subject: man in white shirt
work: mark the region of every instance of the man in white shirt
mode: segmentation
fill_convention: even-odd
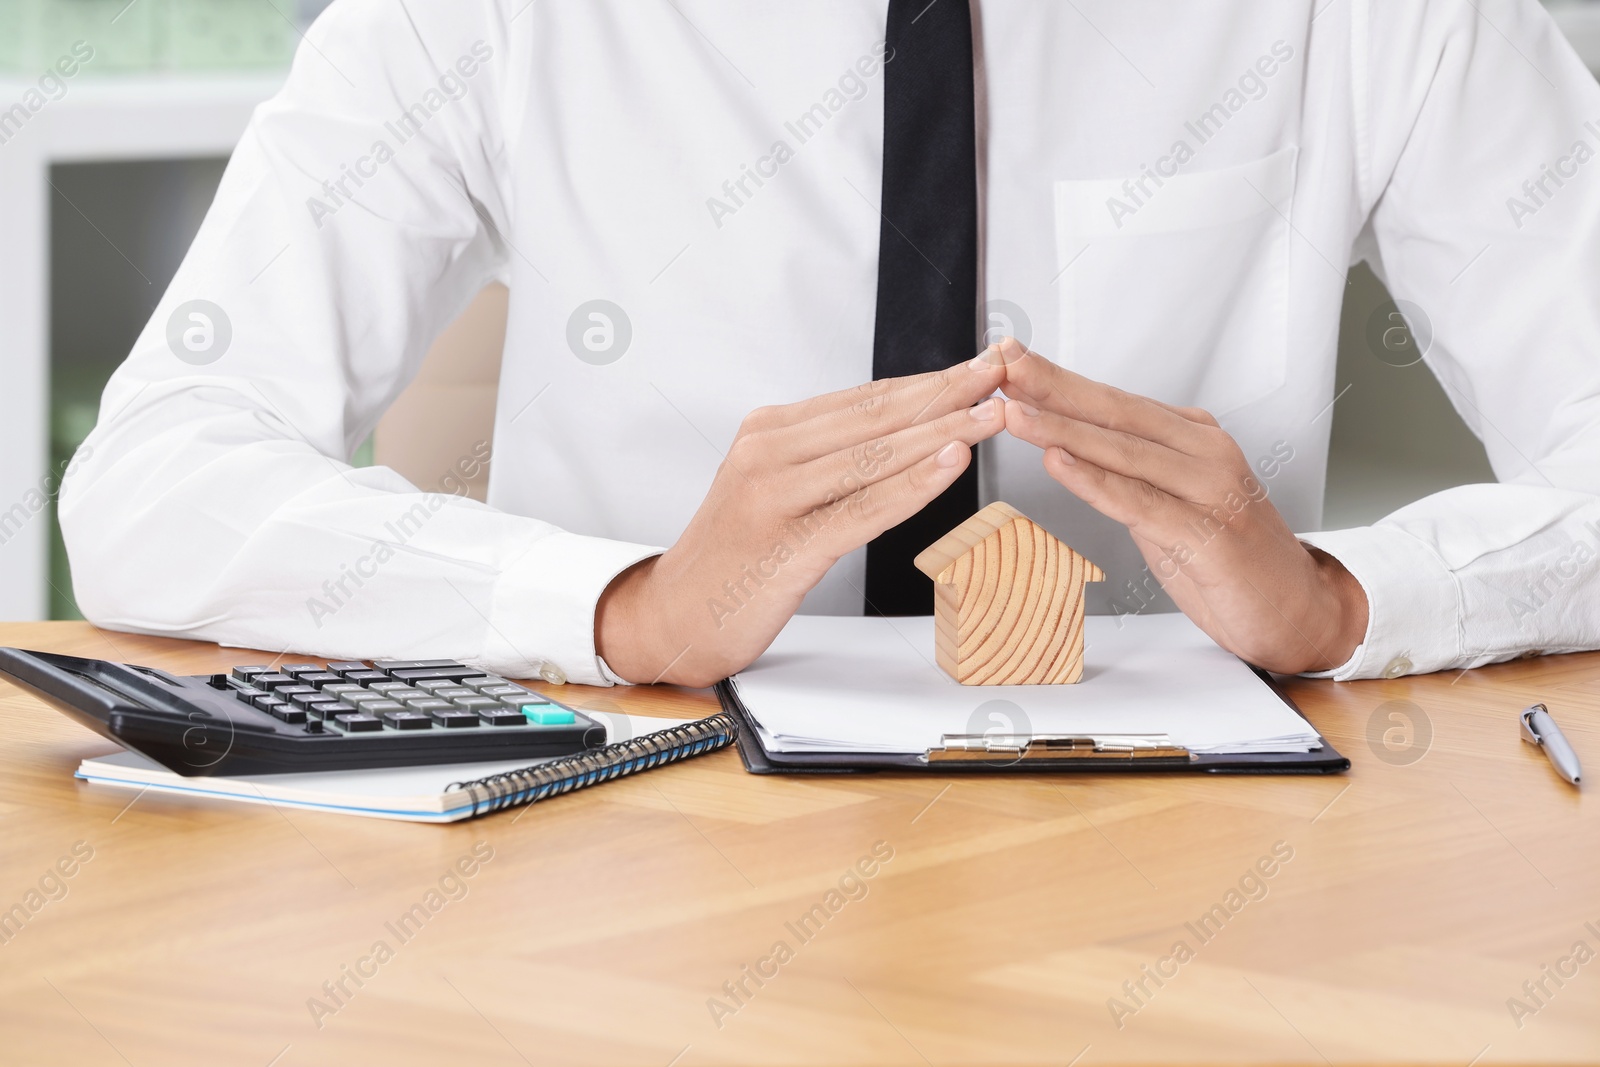
[[[310,30],[285,89],[255,114],[187,260],[107,394],[81,468],[62,494],[62,519],[82,610],[104,626],[335,656],[455,656],[511,675],[583,682],[710,682],[754,659],[794,611],[861,612],[870,542],[962,482],[977,444],[976,498],[1008,500],[1105,568],[1092,610],[1144,610],[1164,591],[1222,645],[1267,668],[1358,678],[1479,665],[1525,653],[1600,647],[1600,89],[1534,1],[1235,0],[1207,5],[990,0],[970,5],[973,153],[977,222],[955,213],[950,229],[973,234],[975,302],[1027,346],[938,350],[932,375],[884,378],[882,253],[954,274],[946,253],[900,235],[887,200],[923,170],[886,171],[886,143],[905,143],[890,77],[916,50],[886,44],[886,5],[341,0]],[[1432,321],[1428,363],[1487,450],[1500,483],[1439,492],[1368,528],[1316,533],[1321,509],[1338,321],[1348,264],[1363,258]],[[511,286],[488,505],[418,490],[392,472],[345,462],[413,374],[430,341],[487,282]],[[962,0],[909,12],[890,0],[902,34],[969,8]]]

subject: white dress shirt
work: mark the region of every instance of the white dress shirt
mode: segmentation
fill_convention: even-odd
[[[884,3],[733,4],[726,0],[339,0],[311,29],[284,90],[254,115],[195,243],[132,354],[110,382],[85,460],[62,494],[61,515],[82,610],[101,626],[334,656],[455,656],[509,674],[605,682],[592,640],[595,603],[612,577],[680,535],[747,411],[847,387],[871,378],[881,159]],[[1500,483],[1441,491],[1367,528],[1303,534],[1343,562],[1368,592],[1371,627],[1337,679],[1418,672],[1600,645],[1600,88],[1534,0],[1231,0],[1190,6],[1147,0],[985,0],[975,3],[984,292],[992,325],[1081,373],[1170,402],[1208,407],[1235,437],[1293,528],[1319,529],[1346,266],[1363,257],[1432,323],[1427,362],[1486,449]],[[488,281],[512,292],[487,506],[345,462],[412,376],[432,339]],[[1004,435],[981,448],[982,498],[1008,500],[1103,566],[1110,579],[1090,592],[1097,612],[1165,606],[1125,530],[1094,513],[1043,474],[1037,449]],[[809,611],[859,613],[864,551],[844,558],[806,602]]]

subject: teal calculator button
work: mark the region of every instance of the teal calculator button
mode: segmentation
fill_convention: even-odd
[[[541,725],[565,725],[575,723],[575,716],[572,711],[545,704],[530,705],[523,705],[522,712],[531,722]]]

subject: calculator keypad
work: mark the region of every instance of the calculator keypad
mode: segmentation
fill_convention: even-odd
[[[538,693],[497,676],[447,660],[379,661],[369,664],[357,661],[335,661],[324,667],[315,664],[241,665],[216,682],[245,704],[286,723],[301,725],[308,731],[377,736],[393,731],[461,730],[571,726],[576,715]]]

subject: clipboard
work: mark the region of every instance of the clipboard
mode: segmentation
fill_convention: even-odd
[[[986,734],[945,734],[942,744],[921,754],[874,752],[768,752],[731,678],[716,684],[715,692],[723,709],[737,724],[737,747],[747,772],[755,774],[839,774],[895,771],[940,774],[987,773],[1182,773],[1296,775],[1338,774],[1348,770],[1352,764],[1317,733],[1322,748],[1307,752],[1219,754],[1193,753],[1160,734],[1030,735]],[[1268,673],[1251,667],[1264,684],[1303,720],[1303,713]]]

